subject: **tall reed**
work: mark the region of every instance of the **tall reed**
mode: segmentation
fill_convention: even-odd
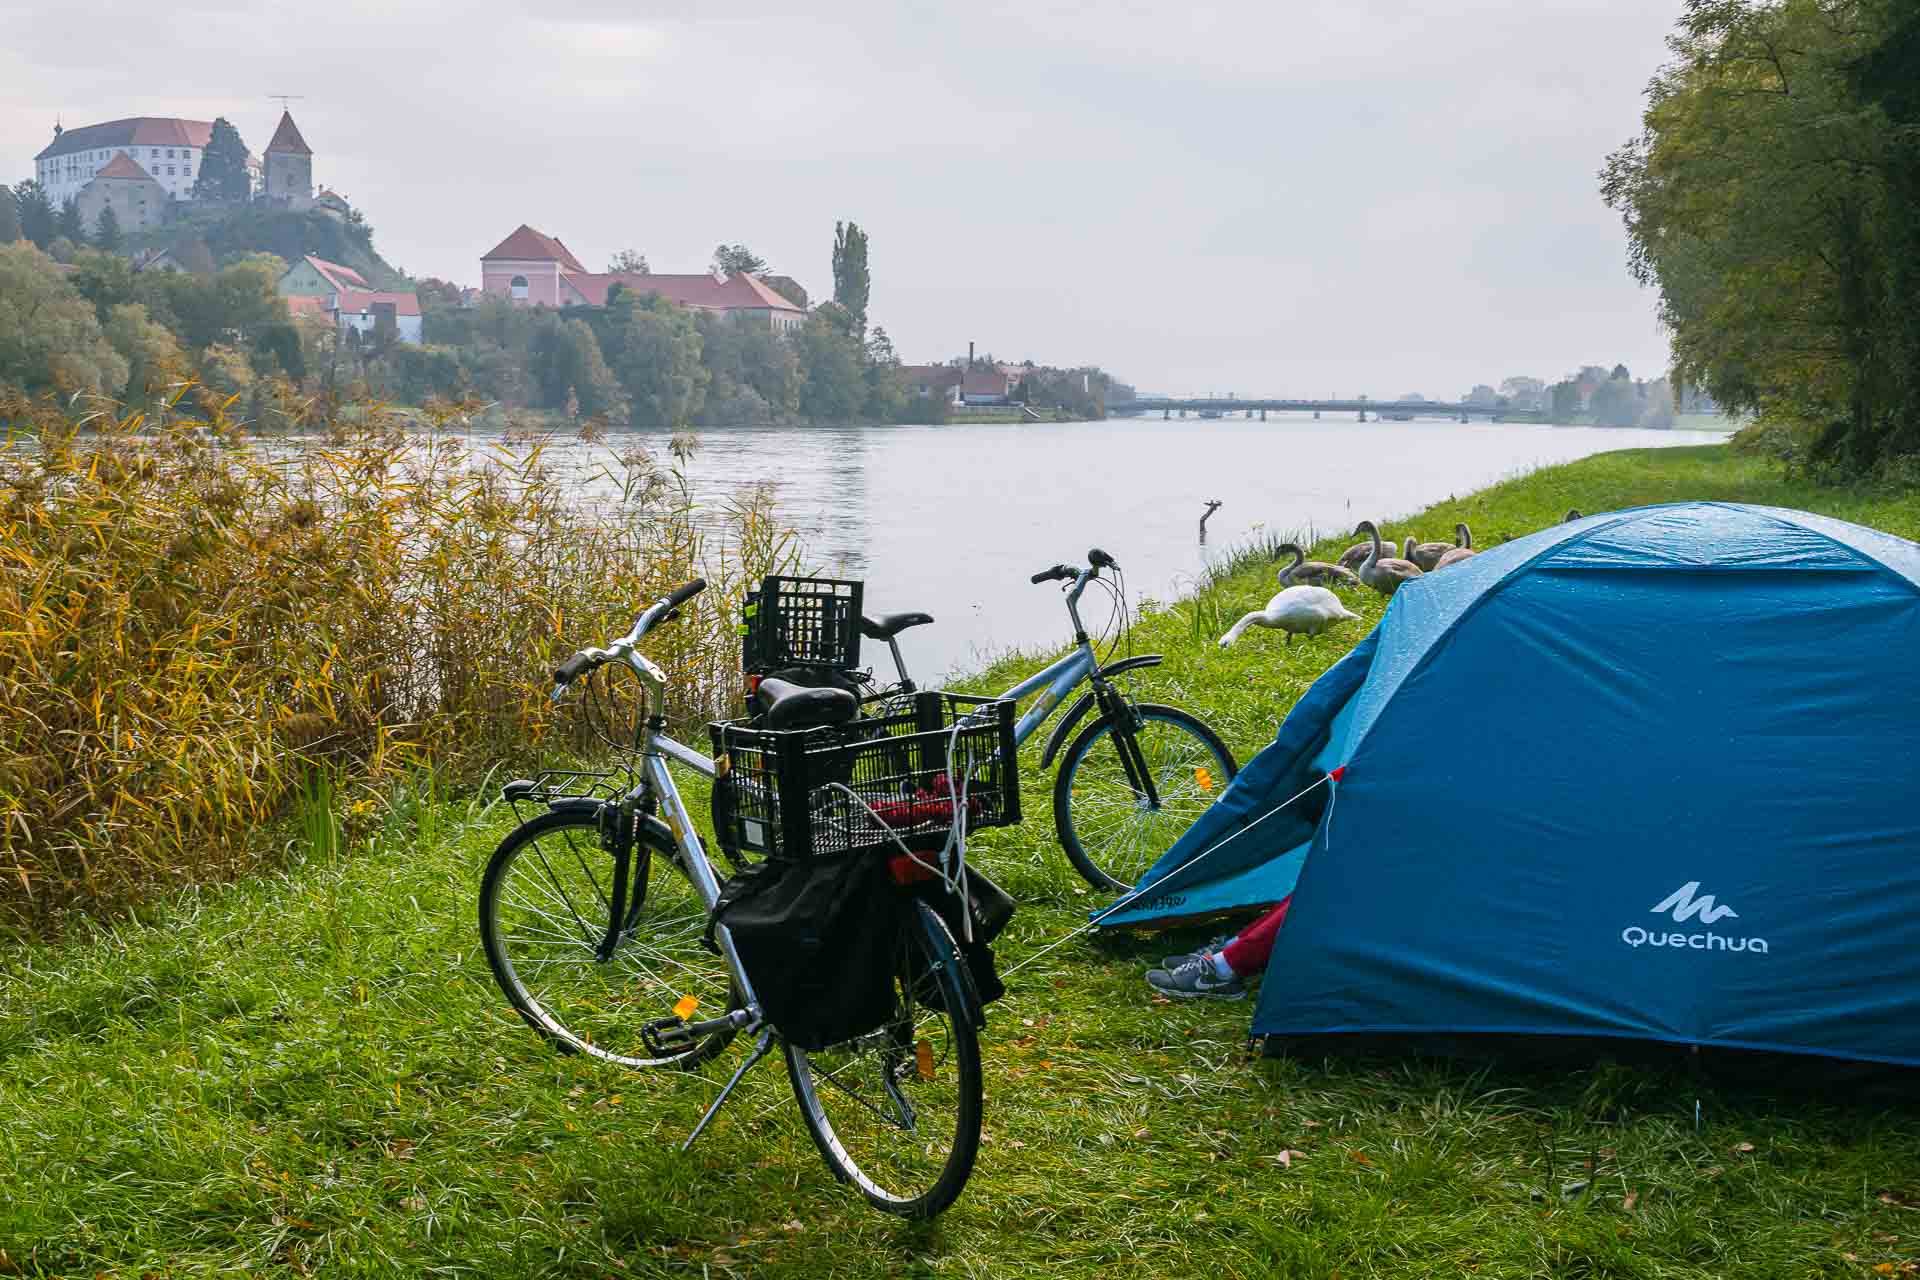
[[[96,416],[84,433],[51,405],[0,405],[14,429],[0,446],[0,918],[29,919],[70,904],[119,904],[161,885],[239,874],[264,854],[257,828],[287,811],[316,768],[336,781],[348,819],[371,810],[381,781],[419,764],[453,777],[584,745],[577,719],[550,705],[548,673],[571,650],[622,634],[641,607],[697,574],[713,585],[648,647],[673,680],[668,718],[682,725],[722,712],[739,696],[737,617],[746,584],[791,564],[794,548],[763,493],[721,512],[719,538],[703,536],[681,463],[609,451],[603,470],[610,496],[589,506],[548,465],[549,441],[532,439],[476,446],[452,434],[457,408],[403,418],[369,405],[327,415],[326,433],[305,447],[268,449],[247,441],[222,404],[188,418],[179,398],[164,421]]]

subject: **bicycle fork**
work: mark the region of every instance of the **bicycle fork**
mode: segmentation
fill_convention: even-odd
[[[1160,801],[1151,772],[1138,743],[1137,734],[1140,722],[1128,700],[1113,685],[1095,676],[1095,691],[1101,711],[1113,724],[1112,738],[1128,783],[1134,792],[1143,798],[1150,810],[1158,810]]]

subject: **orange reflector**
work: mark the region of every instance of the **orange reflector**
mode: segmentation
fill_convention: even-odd
[[[1202,790],[1210,793],[1213,788],[1213,779],[1209,770],[1203,767],[1199,767],[1194,770],[1196,782]]]
[[[683,1021],[689,1020],[693,1014],[698,1009],[700,1002],[697,997],[686,995],[681,998],[673,1007],[674,1014]]]
[[[921,1079],[929,1081],[933,1079],[934,1073],[934,1059],[931,1044],[927,1039],[921,1039],[916,1042],[915,1050],[917,1069]]]

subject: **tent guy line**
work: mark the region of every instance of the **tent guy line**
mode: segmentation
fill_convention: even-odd
[[[1284,802],[1164,875],[1136,888],[1094,916],[1085,924],[1006,970],[1004,976],[1009,976],[1077,937],[1096,928],[1109,916],[1125,908],[1159,884],[1192,867],[1320,787],[1339,780],[1347,772],[1344,765],[1325,774]],[[1336,788],[1329,794],[1338,794]]]

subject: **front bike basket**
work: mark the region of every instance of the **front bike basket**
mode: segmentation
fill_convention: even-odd
[[[749,594],[742,613],[743,669],[750,674],[766,674],[798,666],[850,671],[858,668],[863,585],[860,581],[774,575],[764,579],[758,592]]]
[[[728,803],[714,806],[722,848],[793,860],[899,848],[939,850],[956,821],[955,793],[965,794],[959,807],[967,829],[1018,824],[1020,813],[1012,702],[930,691],[916,694],[910,707],[898,714],[864,717],[844,725],[781,731],[756,729],[745,719],[710,726],[717,766],[716,797],[724,790]]]

